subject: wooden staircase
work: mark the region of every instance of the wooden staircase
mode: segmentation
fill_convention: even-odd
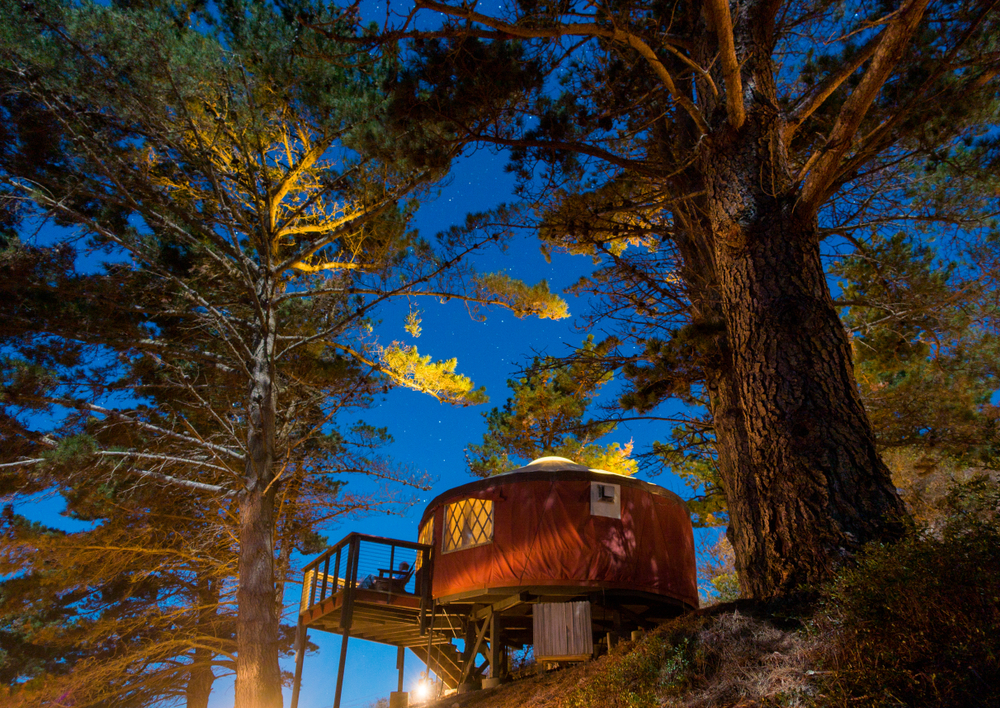
[[[453,644],[432,644],[429,659],[427,645],[409,647],[418,658],[430,667],[431,671],[438,675],[448,689],[454,689],[458,687],[462,672],[462,658],[460,653]]]

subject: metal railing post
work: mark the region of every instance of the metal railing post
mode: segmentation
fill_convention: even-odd
[[[360,546],[360,539],[354,534],[349,542],[345,582],[345,591],[340,620],[340,629],[349,630],[352,622],[354,598],[357,587],[357,577]]]

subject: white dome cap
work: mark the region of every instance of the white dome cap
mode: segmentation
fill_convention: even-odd
[[[544,457],[537,458],[530,462],[527,466],[531,466],[540,465],[548,463],[564,463],[575,466],[581,466],[567,458],[556,456],[546,456]]]

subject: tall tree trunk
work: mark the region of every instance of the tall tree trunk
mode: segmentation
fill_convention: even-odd
[[[205,647],[196,647],[192,653],[192,661],[186,688],[186,708],[207,708],[215,678],[212,662],[217,654]],[[197,587],[198,619],[197,634],[203,637],[216,638],[218,634],[217,621],[218,621],[219,587],[218,582],[199,575]]]
[[[726,327],[726,362],[718,373],[713,400],[720,468],[730,513],[730,534],[745,595],[765,598],[828,576],[834,565],[870,540],[897,537],[904,508],[876,451],[871,426],[859,399],[848,340],[834,307],[821,262],[816,223],[800,223],[792,213],[798,191],[790,180],[780,139],[780,122],[772,106],[759,106],[732,141],[717,140],[701,167],[707,183],[707,205],[722,314]]]
[[[237,600],[238,606],[235,708],[278,708],[282,706],[281,679],[278,661],[278,620],[275,606],[274,583],[274,546],[273,542],[275,490],[273,479],[276,398],[273,361],[275,334],[275,318],[270,306],[272,284],[265,278],[259,285],[258,298],[267,319],[261,323],[262,332],[255,347],[248,407],[248,439],[244,480],[239,502],[239,559]]]
[[[240,511],[239,527],[240,535],[238,598],[236,708],[279,708],[282,704],[280,671],[278,664],[278,624],[275,607],[272,534],[274,494],[261,488],[244,491]]]

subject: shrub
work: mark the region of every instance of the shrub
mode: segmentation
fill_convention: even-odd
[[[818,625],[833,637],[826,702],[830,705],[901,706],[1000,706],[1000,486],[983,476],[955,487],[945,500],[946,513],[937,533],[917,530],[895,545],[868,548],[855,565],[841,573],[826,593],[825,605],[818,616]]]
[[[692,640],[698,627],[703,624],[703,620],[696,618],[682,618],[672,623],[646,634],[637,642],[621,642],[602,660],[603,664],[598,671],[566,696],[559,708],[657,708],[661,705],[660,698],[664,692],[678,692],[690,682],[694,661]]]

